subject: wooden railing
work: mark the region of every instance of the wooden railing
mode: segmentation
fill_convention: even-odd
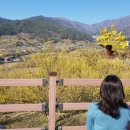
[[[18,87],[22,86],[21,87],[29,86],[27,87],[32,86],[45,86],[47,82],[47,80],[45,79],[0,79],[0,87],[7,86],[13,87],[12,86]],[[0,112],[14,112],[29,111],[44,111],[45,107],[45,106],[44,102],[42,105],[42,103],[40,104],[1,104],[0,107]],[[45,128],[25,128],[21,129],[19,128],[17,129],[5,129],[8,130],[45,130]]]
[[[48,125],[49,130],[55,130],[56,128],[56,108],[63,111],[66,110],[87,110],[90,103],[89,102],[79,103],[56,103],[56,88],[57,84],[62,86],[66,86],[70,85],[82,87],[93,86],[100,86],[102,79],[63,79],[57,80],[57,74],[56,72],[52,72],[50,73],[49,84],[49,102],[48,106],[49,110],[49,113],[48,120],[49,118]],[[43,103],[39,104],[1,104],[0,107],[0,112],[11,112],[28,111],[45,111],[47,106],[46,107],[46,103]],[[47,84],[47,80],[45,79],[1,79],[0,82],[0,86],[39,86],[44,86]],[[86,127],[84,126],[62,126],[58,127],[58,130],[86,130]],[[43,130],[46,128],[24,128],[22,129],[5,129],[8,130]],[[122,82],[124,86],[130,86],[130,79],[122,79]]]
[[[72,86],[70,85],[81,87],[96,86],[100,86],[102,81],[102,79],[71,79],[65,78],[63,79],[62,79],[58,81],[59,85],[64,86],[70,86],[68,85]],[[90,103],[88,102],[84,102],[86,103],[64,103],[60,104],[62,103],[58,104],[63,106],[59,108],[62,108],[62,110],[87,110]],[[61,126],[57,129],[60,130],[86,130],[86,126]],[[130,79],[122,79],[122,82],[124,86],[130,86]],[[56,97],[54,97],[56,96],[52,97],[52,102],[56,102],[55,99],[56,101]],[[54,88],[49,88],[52,89],[53,89],[55,93],[56,87],[54,86],[50,86]],[[51,123],[55,124],[55,120],[54,122]],[[56,79],[55,77],[57,76],[55,75],[54,79]],[[52,116],[55,116],[55,114],[53,113],[54,115]],[[52,82],[51,79],[50,82]],[[50,100],[49,103],[51,103]],[[50,129],[53,130],[55,129]],[[50,123],[49,125],[51,125]]]

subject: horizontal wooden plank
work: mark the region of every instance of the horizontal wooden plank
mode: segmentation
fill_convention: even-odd
[[[130,86],[130,79],[121,79],[122,82],[124,86]]]
[[[91,103],[85,102],[87,103],[63,103],[63,110],[87,110],[89,106]]]
[[[63,110],[87,110],[89,106],[91,103],[89,102],[85,102],[83,103],[63,103]],[[130,102],[127,102],[128,105],[130,105]]]
[[[95,85],[93,86],[98,85],[99,87],[100,83],[101,85],[102,79],[69,79],[65,78],[64,80],[63,78],[63,85],[67,86],[68,85],[74,85],[78,86],[91,85]]]
[[[29,111],[42,111],[42,104],[1,104],[0,107],[0,112],[20,112],[24,111],[22,112]],[[85,103],[63,103],[63,110],[87,110],[89,106],[91,103],[87,102]],[[130,106],[130,102],[126,102],[129,104]]]
[[[1,104],[0,107],[0,112],[16,112],[29,111],[42,111],[42,104]]]
[[[14,129],[3,129],[6,130],[45,130],[45,128],[16,128]]]
[[[64,80],[63,78],[63,85],[65,86],[69,85],[82,86],[86,86],[84,85],[88,86],[86,85],[91,86],[100,86],[103,80],[104,79],[69,79],[65,78]],[[130,86],[130,79],[121,79],[122,82],[124,86]]]
[[[86,127],[87,126],[62,126],[62,130],[87,130]]]
[[[46,84],[46,79],[0,79],[0,86],[42,86]]]

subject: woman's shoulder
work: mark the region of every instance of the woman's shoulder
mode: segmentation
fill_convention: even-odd
[[[128,108],[120,107],[120,110],[123,112],[128,112],[126,113],[130,114],[130,107],[128,105]]]
[[[92,102],[89,106],[88,110],[94,110],[98,109],[98,102]]]
[[[88,110],[87,116],[88,114],[90,117],[90,115],[94,117],[95,117],[96,112],[97,114],[98,108],[98,103],[97,102],[93,102],[89,105]]]
[[[130,108],[129,107],[127,108],[123,108],[121,107],[120,109],[120,113],[123,118],[124,116],[126,120],[127,118],[130,122]]]

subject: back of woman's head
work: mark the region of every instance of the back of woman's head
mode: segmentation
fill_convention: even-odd
[[[103,81],[100,88],[100,93],[101,101],[99,103],[99,109],[103,111],[105,113],[113,117],[114,118],[119,118],[120,116],[119,107],[122,107],[127,108],[127,104],[124,101],[125,96],[122,83],[120,79],[115,75],[108,75]]]

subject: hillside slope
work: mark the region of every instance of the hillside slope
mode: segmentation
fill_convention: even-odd
[[[33,36],[40,36],[45,39],[66,39],[83,40],[87,40],[91,42],[93,39],[92,37],[85,32],[82,32],[74,28],[67,27],[59,23],[55,18],[51,18],[42,16],[36,16],[38,17],[33,17],[22,20],[10,20],[2,19],[1,17],[0,28],[0,35],[15,35],[19,33],[25,33],[36,34]]]

